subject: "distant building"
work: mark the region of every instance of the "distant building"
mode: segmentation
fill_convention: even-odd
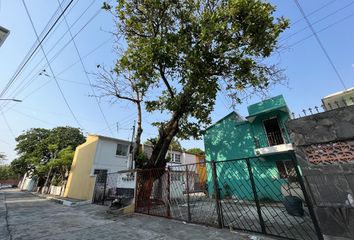
[[[90,201],[95,202],[102,198],[105,187],[109,187],[110,191],[114,191],[118,194],[125,194],[129,195],[133,194],[135,187],[135,179],[133,171],[129,171],[135,168],[130,152],[131,142],[124,140],[98,135],[89,135],[84,143],[77,147],[75,153],[65,190],[64,197]],[[205,167],[203,163],[203,157],[191,153],[172,150],[169,150],[167,156],[170,161],[166,165],[174,168],[171,177],[172,184],[177,184],[185,186],[185,172],[181,172],[178,166],[184,164],[202,163],[192,167],[188,171],[191,176],[198,175],[203,176],[199,178],[190,178],[190,186],[193,190],[195,185],[203,184],[206,180]],[[152,152],[152,146],[146,145],[142,145],[143,150],[149,157]]]
[[[180,151],[171,149],[167,151],[166,159],[169,160],[166,165],[170,170],[169,174],[170,178],[171,185],[170,186],[173,191],[171,191],[171,198],[177,198],[182,196],[186,190],[187,186],[186,182],[188,177],[188,185],[189,191],[194,191],[197,189],[201,189],[205,185],[207,177],[206,171],[205,160],[205,156],[201,156],[185,151]],[[144,151],[150,158],[152,151],[152,146],[145,144],[142,146]]]
[[[326,111],[338,108],[347,106],[354,105],[354,87],[346,90],[337,92],[329,95],[323,98],[322,101],[324,107]]]

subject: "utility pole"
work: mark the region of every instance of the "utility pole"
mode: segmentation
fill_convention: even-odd
[[[134,119],[134,123],[132,129],[132,133],[131,144],[130,151],[131,153],[135,152],[133,150],[134,147],[140,147],[138,146],[134,146],[135,142],[134,139],[135,141],[135,128],[136,122]],[[131,158],[130,169],[133,169],[134,158],[134,154],[131,154]]]

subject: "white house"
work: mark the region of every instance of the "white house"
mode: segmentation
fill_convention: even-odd
[[[103,189],[104,185],[109,186],[113,189],[121,188],[130,188],[135,186],[134,180],[129,173],[117,173],[133,168],[130,151],[131,146],[131,142],[124,140],[98,135],[89,135],[87,138],[85,143],[77,147],[69,175],[68,182],[66,187],[64,196],[66,197],[91,201],[95,196],[95,189]]]

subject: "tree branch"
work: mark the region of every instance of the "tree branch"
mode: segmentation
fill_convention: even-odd
[[[170,85],[166,77],[161,65],[160,64],[158,69],[162,79],[170,94],[171,98],[174,98],[174,94],[173,90]]]

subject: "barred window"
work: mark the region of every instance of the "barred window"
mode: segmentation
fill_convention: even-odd
[[[279,173],[279,175],[281,179],[285,179],[291,177],[295,177],[296,175],[295,169],[294,165],[292,161],[276,161],[276,165]]]
[[[95,169],[94,171],[94,175],[96,175],[96,182],[99,183],[105,183],[107,178],[107,174],[108,170],[104,169]]]

